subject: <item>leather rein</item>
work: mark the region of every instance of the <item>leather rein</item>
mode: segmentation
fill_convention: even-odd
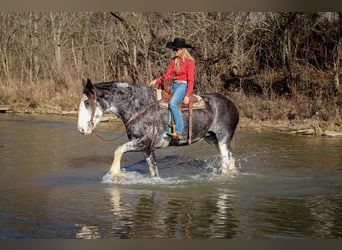
[[[151,107],[159,104],[161,100],[159,100],[147,106],[146,106],[132,115],[125,124],[124,122],[114,130],[117,130],[125,125],[127,129],[132,122],[138,118],[143,114]],[[94,99],[88,97],[89,104],[92,110],[91,115],[91,117],[88,123],[90,126],[94,127],[94,122],[93,120],[95,115],[96,109],[96,93],[95,96],[95,100],[92,100]],[[120,135],[116,137],[108,139],[101,136],[96,132],[94,131],[91,133],[93,134],[100,139],[106,141],[113,141],[118,139],[122,137],[126,133],[123,133]]]

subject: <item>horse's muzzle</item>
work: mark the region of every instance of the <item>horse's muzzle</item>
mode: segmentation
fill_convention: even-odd
[[[84,135],[88,135],[92,134],[92,130],[90,129],[85,130],[84,128],[80,128],[79,126],[78,130],[80,134]]]
[[[82,128],[78,128],[78,132],[83,135],[84,135],[84,130]]]

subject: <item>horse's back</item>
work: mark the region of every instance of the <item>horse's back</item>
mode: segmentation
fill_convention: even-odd
[[[239,112],[237,107],[233,101],[219,93],[211,93],[207,94],[202,94],[201,96],[206,103],[208,107],[211,111],[213,115],[213,119],[212,124],[215,125],[221,124],[221,126],[225,126],[228,130],[232,130],[234,131],[238,123],[239,119]]]
[[[219,113],[220,110],[225,111],[226,111],[231,115],[237,115],[237,117],[239,113],[237,107],[233,101],[219,93],[210,93],[208,94],[204,94],[200,95],[205,101],[212,109],[216,109]]]

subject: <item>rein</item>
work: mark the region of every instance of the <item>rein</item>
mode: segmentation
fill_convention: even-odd
[[[162,101],[160,100],[159,100],[147,106],[135,113],[129,118],[127,122],[122,124],[115,129],[116,130],[124,126],[125,124],[126,128],[132,123],[132,122],[138,118],[143,114],[151,107],[157,105]],[[91,118],[89,122],[93,127],[94,125],[94,121],[93,123],[94,116],[96,109],[96,96],[94,101],[91,98],[90,105],[92,109]],[[109,138],[105,138],[96,132],[91,133],[93,134],[98,138],[104,141],[113,141],[118,139],[122,137],[126,133],[123,133],[120,135],[116,137],[108,139]]]
[[[118,139],[125,135],[125,133],[123,133],[120,135],[116,137],[112,138],[108,139],[110,138],[105,138],[97,133],[98,132],[93,132],[94,135],[98,138],[104,141],[113,141]],[[122,124],[115,129],[116,130],[120,128],[123,127],[124,124]]]
[[[147,106],[143,109],[133,114],[129,119],[125,125],[126,125],[127,128],[130,124],[132,122],[142,115],[143,114],[151,107],[159,104],[162,101],[158,100],[160,101],[157,101]]]

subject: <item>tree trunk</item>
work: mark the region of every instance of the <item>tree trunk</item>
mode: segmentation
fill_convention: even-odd
[[[339,71],[340,73],[340,66],[342,41],[341,34],[342,36],[342,14],[340,11],[338,15],[339,20],[338,25],[338,41],[336,51],[336,57],[334,65],[335,75],[334,84],[335,82],[335,89],[338,91],[336,92],[341,92],[340,82],[339,77],[340,79]]]
[[[231,60],[231,68],[230,70],[231,74],[234,74],[234,76],[241,75],[241,71],[243,71],[244,70],[240,67],[242,66],[241,60],[243,60],[243,56],[241,52],[242,51],[243,41],[241,40],[241,36],[242,32],[241,31],[241,27],[243,24],[245,17],[243,13],[237,13],[234,18],[233,30],[233,48]]]
[[[62,47],[61,40],[61,32],[62,34],[61,25],[61,21],[63,20],[58,20],[57,15],[58,17],[58,14],[52,13],[50,13],[51,21],[51,27],[53,35],[53,43],[56,67],[53,71],[53,77],[56,83],[59,84],[65,85],[64,72],[63,74],[62,65],[62,58],[61,45]]]
[[[30,61],[29,78],[29,82],[32,83],[36,82],[38,77],[38,51],[39,50],[38,45],[38,22],[37,17],[38,19],[37,13],[33,12],[34,13],[30,13],[30,24],[32,25],[31,40],[31,56]]]

